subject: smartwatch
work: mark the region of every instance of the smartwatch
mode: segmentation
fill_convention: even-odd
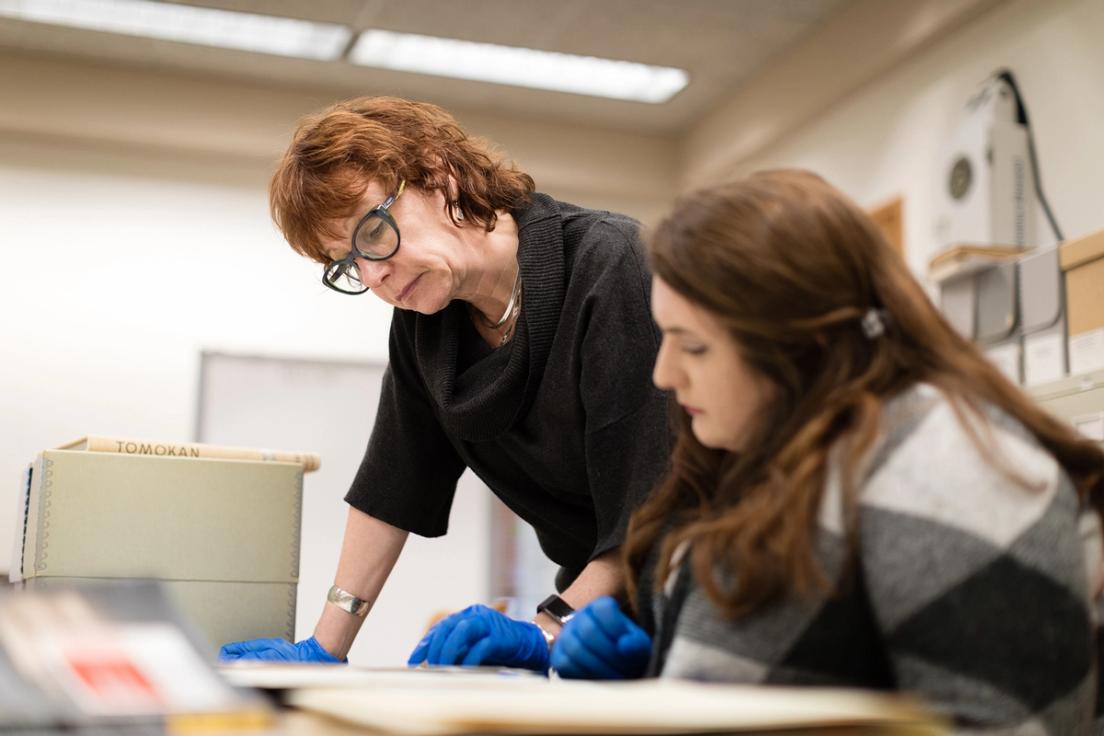
[[[544,599],[537,607],[537,614],[543,613],[558,623],[562,626],[566,624],[576,613],[575,609],[558,595],[554,594]]]

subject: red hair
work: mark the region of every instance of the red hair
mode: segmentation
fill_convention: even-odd
[[[443,192],[446,212],[455,221],[454,209],[458,208],[466,220],[492,230],[497,220],[496,211],[525,207],[535,187],[532,178],[494,153],[488,142],[467,136],[449,113],[434,105],[390,97],[362,97],[334,105],[301,121],[271,181],[269,193],[272,217],[294,250],[324,264],[330,260],[321,243],[321,236],[340,237],[332,228],[334,221],[353,216],[370,181],[376,181],[392,192],[401,181],[427,191]]]

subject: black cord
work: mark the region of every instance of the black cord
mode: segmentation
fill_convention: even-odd
[[[1064,237],[1045,196],[1042,185],[1032,128],[1028,116],[1024,101],[1011,70],[1003,69],[995,73],[992,77],[1006,82],[1011,88],[1015,97],[1017,112],[1017,121],[1025,126],[1027,133],[1028,152],[1030,160],[1033,179],[1037,194],[1054,234],[1059,242],[1063,241]]]

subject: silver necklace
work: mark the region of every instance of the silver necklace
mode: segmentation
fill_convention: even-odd
[[[521,306],[521,289],[519,280],[516,292],[516,299],[511,311],[506,319],[515,319],[504,331],[498,347],[502,347],[508,343],[512,337],[517,326],[517,322],[516,318],[520,312]]]
[[[485,317],[481,311],[476,310],[486,326],[492,329],[496,329],[500,327],[508,321],[513,316],[520,292],[521,287],[520,274],[520,266],[515,277],[515,281],[512,290],[511,295],[506,305],[504,312],[498,321],[493,323]]]

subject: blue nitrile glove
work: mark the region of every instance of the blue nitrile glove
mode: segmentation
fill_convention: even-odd
[[[614,599],[607,596],[595,600],[577,612],[565,626],[556,640],[551,655],[551,665],[561,677],[572,679],[634,679],[642,676],[649,661],[652,643],[650,637],[622,611]]]
[[[347,663],[347,659],[339,660],[324,649],[313,636],[305,640],[293,644],[281,638],[265,638],[229,643],[219,649],[219,662],[246,661],[305,662],[316,663],[339,664]]]
[[[549,655],[547,642],[539,627],[532,623],[514,620],[484,605],[473,605],[449,616],[434,626],[413,651],[407,665],[415,666],[425,662],[431,665],[458,665],[469,666],[486,665],[525,668],[543,672],[548,669]]]

